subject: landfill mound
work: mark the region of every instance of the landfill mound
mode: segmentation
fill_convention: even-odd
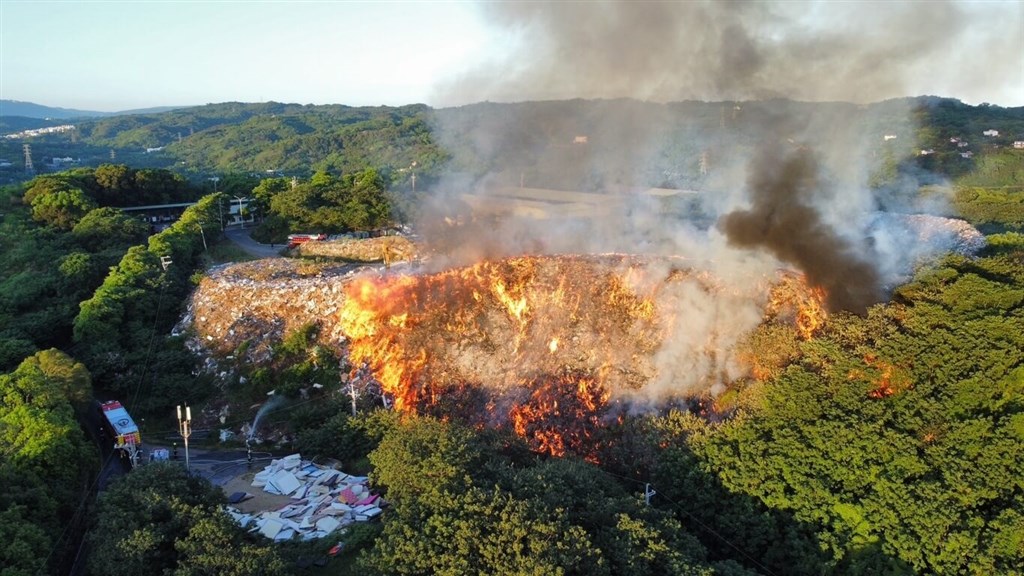
[[[319,341],[339,350],[346,337],[337,322],[345,298],[344,285],[366,272],[380,274],[375,268],[351,263],[331,262],[327,263],[285,258],[275,258],[231,265],[211,270],[191,297],[186,314],[176,330],[180,333],[191,333],[190,345],[194,352],[210,352],[221,357],[243,352],[238,360],[261,364],[270,359],[272,345],[289,333],[308,324],[320,325]],[[918,264],[948,252],[970,255],[984,246],[984,237],[964,220],[917,214],[913,215],[878,212],[867,234],[878,252],[912,254],[911,260]],[[368,257],[386,240],[400,247],[409,242],[403,236],[341,242],[308,242],[302,250],[334,250],[333,246],[364,246],[367,254],[347,253],[350,260]],[[395,260],[389,275],[415,274],[417,266],[402,260]],[[910,270],[889,271],[895,283],[905,280]]]
[[[401,236],[385,236],[376,238],[360,239],[350,239],[306,242],[298,245],[292,252],[295,256],[306,257],[316,257],[335,258],[348,261],[364,263],[407,260],[414,258],[417,252],[416,246],[409,240]]]
[[[885,212],[876,212],[872,217],[867,230],[867,237],[877,251],[884,252],[897,252],[904,255],[905,260],[917,265],[927,262],[948,253],[971,256],[986,246],[985,236],[969,223],[960,219],[924,214],[905,214]]]
[[[285,335],[337,312],[343,297],[343,281],[359,273],[362,268],[349,264],[328,264],[281,258],[274,258],[235,264],[211,270],[202,280],[188,302],[186,314],[175,330],[181,333],[191,332],[190,347],[197,352],[202,350],[222,356],[235,354],[245,344],[244,360],[258,364],[268,361],[273,353],[271,347]]]
[[[237,507],[227,506],[226,510],[241,526],[275,541],[287,541],[297,537],[306,540],[323,538],[338,530],[356,522],[365,522],[380,515],[386,503],[369,489],[367,476],[355,476],[301,459],[301,455],[297,453],[273,461],[255,476],[252,486],[271,494],[290,497],[291,502],[276,509],[252,513],[241,512]]]

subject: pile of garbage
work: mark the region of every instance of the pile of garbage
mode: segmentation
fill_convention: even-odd
[[[321,326],[317,341],[339,352],[344,336],[336,322],[344,300],[345,284],[357,276],[370,273],[385,274],[381,267],[333,263],[327,264],[283,258],[277,258],[234,264],[209,270],[189,299],[186,312],[172,333],[187,336],[186,344],[192,352],[202,357],[212,355],[223,358],[240,354],[238,361],[253,364],[262,364],[272,359],[274,345],[301,327],[313,324]],[[412,265],[405,261],[395,261],[391,269],[397,271],[408,271]],[[214,371],[216,366],[208,366],[208,371]]]
[[[402,236],[384,236],[375,238],[361,239],[343,239],[302,243],[295,248],[292,253],[302,257],[324,257],[337,258],[349,261],[366,263],[375,262],[408,260],[415,257],[417,250],[416,246],[409,240]]]
[[[285,336],[303,326],[329,319],[338,312],[343,299],[344,283],[361,270],[351,265],[324,265],[280,258],[235,264],[210,271],[190,298],[186,313],[174,332],[189,335],[188,346],[195,353],[212,352],[222,357],[235,354],[245,342],[245,355],[237,360],[257,364],[271,360],[273,345]],[[336,336],[324,334],[325,339],[336,339]]]
[[[355,476],[301,459],[300,454],[294,454],[274,461],[255,476],[252,486],[262,488],[265,492],[292,497],[292,502],[276,510],[252,514],[243,513],[233,507],[227,507],[227,512],[243,527],[276,541],[286,541],[298,537],[304,540],[323,538],[336,530],[357,522],[367,521],[380,515],[386,503],[367,487],[367,477]]]

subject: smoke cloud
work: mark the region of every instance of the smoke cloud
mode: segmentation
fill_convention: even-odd
[[[417,229],[439,250],[432,264],[439,268],[509,255],[620,252],[683,257],[727,283],[773,277],[780,268],[798,267],[813,285],[825,288],[828,308],[863,313],[930,253],[928,248],[898,249],[910,237],[904,218],[878,218],[879,208],[895,205],[867,183],[886,158],[908,154],[915,131],[910,100],[882,100],[930,92],[984,101],[1024,88],[1024,73],[1016,57],[986,58],[986,66],[968,65],[968,54],[1018,54],[1024,43],[1024,4],[979,5],[950,2],[868,3],[802,2],[530,2],[484,3],[487,21],[505,31],[514,51],[439,84],[433,102],[462,106],[436,110],[434,135],[452,155],[452,176],[438,185]],[[698,289],[677,294],[685,322],[669,332],[655,358],[658,374],[638,396],[653,400],[735,379],[741,371],[735,346],[762,320],[757,305]],[[886,193],[906,197],[920,182],[906,177]]]
[[[650,101],[707,100],[744,100],[783,97],[797,100],[871,102],[911,95],[936,94],[980,101],[1019,103],[1024,95],[1024,73],[1017,57],[1024,48],[1024,5],[1018,2],[718,2],[710,0],[678,2],[489,2],[482,5],[485,20],[504,33],[515,48],[508,54],[439,85],[434,101],[447,105],[481,101],[514,101],[581,98],[633,98]]]
[[[765,247],[782,260],[795,266],[804,272],[811,284],[825,288],[828,308],[864,313],[868,306],[882,300],[879,277],[874,267],[859,256],[849,241],[839,236],[833,228],[825,223],[821,215],[811,203],[822,184],[815,159],[809,151],[798,150],[785,157],[773,147],[767,147],[753,160],[748,188],[753,205],[750,209],[731,212],[720,219],[719,225],[733,245],[746,248]]]

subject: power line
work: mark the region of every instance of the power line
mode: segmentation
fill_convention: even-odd
[[[41,574],[45,572],[51,557],[58,548],[71,528],[79,522],[79,517],[87,510],[85,506],[89,497],[96,488],[103,473],[113,456],[115,452],[111,452],[102,463],[96,477],[85,492],[75,512],[56,541],[55,541],[37,574]]]
[[[688,517],[706,531],[726,544],[761,569],[770,576],[776,576],[771,570],[731,541],[700,520],[680,504],[665,496],[663,492],[658,491],[659,495],[670,504]],[[652,489],[656,489],[651,483],[642,481],[609,471],[596,464],[590,464],[596,469],[608,475],[644,486],[645,491],[645,495]]]
[[[140,393],[150,361],[151,355],[159,321],[160,314],[162,309],[162,304],[166,288],[166,268],[163,279],[160,284],[160,290],[158,298],[158,305],[154,318],[145,358],[140,376],[130,403],[130,410],[136,409],[136,403]]]

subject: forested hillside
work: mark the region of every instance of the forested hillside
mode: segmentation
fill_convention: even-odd
[[[626,100],[585,100],[515,103],[479,103],[456,108],[433,109],[423,105],[376,107],[321,106],[273,103],[221,103],[154,114],[132,114],[80,121],[75,131],[0,142],[0,157],[12,162],[7,178],[22,177],[22,142],[31,143],[38,168],[52,157],[72,157],[91,167],[114,160],[138,167],[167,168],[192,178],[232,173],[309,177],[314,171],[345,172],[375,168],[394,186],[412,187],[412,174],[417,174],[420,189],[427,189],[443,174],[458,174],[476,179],[489,174],[492,181],[541,187],[603,191],[650,186],[701,188],[712,182],[715,174],[748,156],[753,143],[797,137],[809,139],[806,144],[874,151],[870,155],[882,181],[894,179],[898,173],[923,170],[954,177],[965,175],[1024,137],[1023,110],[988,105],[972,106],[950,99],[923,97],[887,101],[865,106],[840,103],[806,103],[778,100],[751,102],[682,102],[658,104]],[[983,136],[990,128],[999,131],[999,136]],[[822,124],[810,120],[814,117],[832,119]]]
[[[93,395],[117,394],[132,406],[140,396],[126,393],[129,384],[139,384],[139,375],[129,369],[138,365],[162,372],[143,399],[166,409],[181,397],[167,398],[175,381],[193,395],[201,395],[202,381],[193,377],[194,362],[180,342],[164,336],[177,317],[177,307],[190,286],[188,278],[203,246],[195,219],[199,213],[217,231],[213,197],[206,198],[168,230],[152,236],[148,225],[114,207],[171,200],[196,200],[201,192],[170,172],[111,165],[38,177],[24,186],[4,188],[0,229],[0,380],[0,402],[2,406],[0,473],[9,489],[0,509],[4,545],[0,545],[0,563],[4,574],[66,573],[90,522],[89,510],[101,456],[85,433]],[[168,255],[178,266],[163,272],[159,259]],[[156,361],[144,362],[156,346]]]

